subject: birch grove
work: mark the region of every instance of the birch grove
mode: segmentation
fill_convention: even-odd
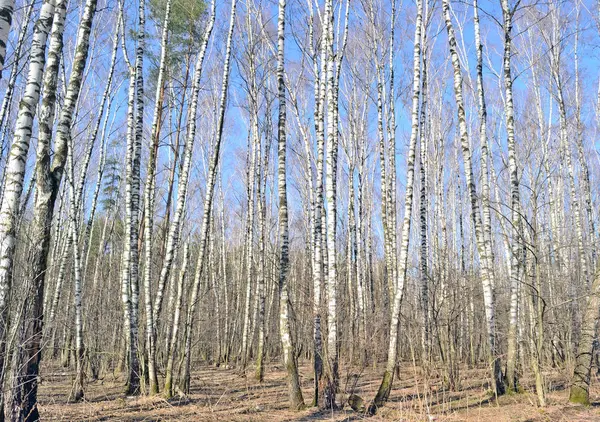
[[[486,420],[507,415],[534,421],[541,417],[596,420],[598,411],[600,269],[598,259],[600,88],[597,45],[600,35],[600,3],[575,0],[540,2],[528,0],[469,1],[325,0],[0,0],[0,421],[135,419],[246,420],[378,418],[385,420]]]

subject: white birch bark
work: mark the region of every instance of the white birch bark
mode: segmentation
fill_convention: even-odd
[[[456,46],[456,38],[453,25],[451,20],[449,0],[443,0],[443,8],[448,36],[449,46],[454,72],[454,91],[457,108],[460,141],[463,157],[466,183],[471,205],[471,215],[475,231],[477,247],[481,262],[481,275],[484,294],[484,300],[491,367],[495,390],[497,394],[503,394],[504,388],[501,371],[501,365],[499,360],[496,342],[496,327],[493,273],[491,269],[491,260],[486,251],[492,248],[487,248],[484,234],[473,171],[472,160],[468,136],[464,101],[463,96],[463,86],[462,71]]]
[[[81,401],[84,397],[84,390],[83,386],[84,378],[84,356],[83,333],[82,308],[82,286],[81,265],[79,245],[79,225],[77,219],[76,194],[74,177],[73,148],[72,139],[69,143],[67,164],[69,176],[69,190],[71,201],[71,206],[69,211],[70,225],[73,249],[74,293],[75,346],[76,372],[74,384],[70,396],[70,401]]]
[[[495,282],[493,263],[493,251],[490,204],[489,167],[491,163],[489,161],[490,155],[487,134],[487,109],[484,90],[483,73],[483,47],[480,34],[479,15],[477,0],[473,0],[474,20],[474,31],[476,48],[477,66],[477,97],[479,116],[479,132],[481,152],[482,218],[482,225],[483,237],[485,245],[486,255],[489,263],[488,268],[491,279],[491,285],[493,290]]]
[[[0,79],[2,76],[2,69],[3,71],[6,55],[6,49],[11,26],[12,24],[13,15],[15,4],[15,0],[0,0]]]
[[[397,219],[396,198],[397,194],[396,189],[396,127],[395,104],[396,97],[395,84],[395,74],[394,67],[395,56],[394,52],[395,44],[396,6],[396,0],[392,0],[391,8],[390,29],[389,54],[389,72],[390,86],[389,90],[388,135],[389,185],[386,196],[388,203],[387,208],[389,216],[390,236],[389,240],[391,256],[391,272],[393,280],[396,284],[398,275],[397,250]],[[394,289],[398,286],[394,285]]]
[[[258,220],[259,260],[257,279],[258,309],[258,328],[259,328],[255,375],[257,380],[261,383],[264,379],[265,335],[266,322],[265,315],[266,291],[265,281],[266,277],[266,267],[267,254],[266,245],[267,241],[266,237],[267,233],[266,227],[267,207],[266,190],[268,174],[269,158],[271,150],[271,137],[270,134],[265,140],[262,164],[259,174],[259,180],[257,184],[258,216]],[[227,297],[227,291],[224,296]]]
[[[337,408],[336,396],[339,385],[339,374],[338,369],[339,359],[337,300],[338,289],[336,236],[337,230],[337,195],[338,125],[339,118],[338,107],[339,80],[343,55],[347,40],[348,16],[349,6],[346,2],[344,33],[342,44],[334,55],[334,10],[332,0],[327,0],[324,7],[329,8],[327,29],[324,36],[326,47],[326,70],[327,118],[326,161],[326,188],[327,210],[326,216],[327,230],[327,295],[328,325],[326,377],[326,384],[324,392],[325,407],[333,409]]]
[[[167,44],[172,0],[167,0],[161,39],[161,51],[152,126],[151,135],[150,155],[148,165],[144,194],[146,207],[144,229],[145,262],[144,271],[144,292],[146,316],[146,338],[148,354],[147,362],[150,394],[157,394],[159,390],[156,365],[156,325],[153,318],[152,301],[151,271],[153,263],[152,246],[154,223],[154,209],[156,174],[158,146],[162,119],[162,111],[164,96],[164,83],[166,66]]]
[[[3,193],[0,209],[0,402],[0,408],[3,408],[4,387],[5,351],[7,336],[7,325],[13,263],[15,248],[17,215],[19,208],[19,202],[23,187],[25,168],[33,126],[33,122],[40,94],[40,90],[46,57],[46,46],[48,37],[54,18],[55,0],[45,0],[41,6],[39,18],[35,25],[31,46],[29,67],[24,94],[19,106],[15,132],[6,167],[6,176],[2,187]]]
[[[136,57],[134,67],[128,62],[125,48],[122,49],[129,68],[129,84],[127,124],[126,182],[125,187],[125,207],[126,213],[124,247],[123,246],[121,284],[124,313],[124,327],[127,339],[128,361],[128,375],[125,394],[140,394],[140,371],[138,355],[138,297],[139,276],[138,272],[139,258],[138,251],[140,168],[141,142],[143,126],[143,67],[145,12],[145,0],[140,0],[138,18]],[[124,23],[122,18],[122,42],[124,45]]]
[[[253,116],[251,116],[252,126],[250,138],[249,151],[248,185],[247,190],[248,196],[247,201],[248,207],[247,211],[246,230],[246,247],[245,258],[246,280],[246,289],[244,311],[244,321],[242,333],[242,368],[245,369],[248,358],[248,337],[250,333],[251,294],[252,290],[254,259],[253,261],[254,239],[254,226],[256,164],[260,138],[258,131],[258,111],[254,103],[251,107]]]
[[[428,92],[427,79],[427,66],[426,55],[427,45],[426,28],[423,28],[422,37],[423,58],[422,61],[422,76],[420,130],[419,136],[420,140],[419,150],[420,192],[419,206],[420,238],[420,304],[422,331],[421,341],[423,355],[422,360],[424,364],[428,364],[430,352],[429,301],[428,259],[427,216],[427,135],[425,129],[427,114],[427,96]]]
[[[279,245],[279,297],[280,303],[279,326],[283,352],[283,361],[287,371],[288,383],[289,404],[290,408],[298,410],[304,407],[304,403],[298,375],[295,347],[292,336],[290,322],[290,292],[288,276],[289,272],[289,235],[288,231],[287,174],[286,160],[287,150],[286,127],[286,97],[284,76],[285,68],[284,56],[285,34],[285,16],[286,0],[279,0],[277,35],[277,80],[279,107],[278,116],[278,172],[279,218],[279,227],[278,231]]]
[[[317,145],[316,172],[316,182],[314,199],[313,246],[313,346],[314,391],[313,406],[319,406],[319,389],[323,372],[323,337],[321,325],[322,299],[322,284],[324,280],[323,255],[323,249],[324,237],[322,236],[324,227],[323,180],[323,162],[325,137],[324,132],[324,106],[325,98],[324,71],[319,69],[316,51],[313,51],[314,92],[315,102],[314,110],[315,130]],[[310,25],[309,30],[312,37],[314,31],[313,24],[314,16],[311,2],[310,11]],[[323,68],[325,61],[325,45],[322,41],[320,51],[321,65]],[[329,19],[325,18],[323,27],[327,24]]]
[[[161,311],[165,285],[169,277],[179,239],[180,227],[185,207],[188,185],[189,174],[192,160],[193,147],[196,135],[196,118],[202,73],[203,65],[208,44],[214,25],[216,13],[216,1],[213,0],[211,4],[211,13],[204,32],[199,54],[195,65],[190,103],[186,142],[185,142],[182,166],[178,179],[178,194],[175,212],[169,231],[164,261],[162,266],[157,288],[156,296],[153,308],[153,320],[157,321]]]
[[[514,111],[511,66],[512,44],[512,21],[514,10],[509,7],[509,0],[501,0],[503,15],[504,50],[503,59],[503,78],[505,93],[504,112],[505,110],[508,153],[508,162],[510,182],[512,236],[510,264],[511,270],[511,290],[509,324],[507,361],[506,378],[509,390],[516,391],[517,381],[515,368],[517,349],[516,332],[518,321],[518,289],[520,281],[520,253],[522,240],[519,229],[521,225],[519,212],[520,204],[518,169],[515,142],[515,134]]]
[[[165,377],[165,382],[164,393],[167,398],[173,397],[173,369],[175,358],[176,349],[181,317],[184,287],[184,284],[189,262],[189,244],[187,241],[184,245],[182,262],[177,284],[175,308],[173,319],[173,327],[169,337],[167,339],[168,343],[167,362]]]
[[[19,324],[22,325],[21,331],[25,333],[22,356],[24,361],[17,364],[24,366],[19,374],[17,383],[22,391],[17,394],[12,394],[14,399],[22,400],[26,397],[34,397],[37,393],[36,376],[29,377],[29,371],[38,371],[33,365],[39,362],[36,351],[39,347],[42,325],[42,309],[43,303],[37,303],[36,290],[44,289],[44,277],[40,269],[45,268],[48,249],[51,220],[47,220],[45,213],[40,213],[38,203],[43,203],[48,196],[48,186],[52,184],[52,179],[48,177],[49,152],[55,118],[56,99],[60,65],[63,52],[63,40],[64,24],[67,6],[65,1],[60,1],[56,5],[52,28],[50,36],[49,47],[43,81],[43,100],[39,107],[38,140],[35,173],[35,178],[40,180],[37,190],[34,212],[34,219],[32,239],[32,264],[27,278],[32,279],[29,304]],[[18,408],[26,407],[29,411],[35,407],[35,398],[31,401],[26,399],[24,403],[19,403]],[[26,323],[30,319],[36,322],[32,325]]]
[[[579,23],[580,3],[577,1],[577,27],[575,31],[574,61],[575,83],[576,122],[576,137],[576,141],[579,162],[581,167],[581,178],[583,182],[583,192],[584,196],[583,203],[584,201],[589,233],[589,240],[591,251],[591,258],[590,267],[594,268],[597,253],[596,248],[596,225],[594,219],[593,205],[589,166],[584,147],[584,129],[581,116],[582,110],[582,101],[580,89],[579,70],[579,57],[578,53],[579,39]]]
[[[213,152],[210,160],[208,172],[208,177],[204,202],[204,213],[200,230],[200,240],[199,251],[195,271],[191,297],[187,312],[185,330],[185,344],[183,374],[181,381],[181,390],[185,393],[189,393],[190,374],[191,346],[192,328],[202,275],[206,251],[209,223],[211,214],[215,182],[220,156],[220,151],[222,139],[230,74],[230,64],[233,32],[235,23],[235,16],[237,0],[232,0],[229,27],[227,37],[223,75],[217,125],[216,140]]]
[[[103,94],[103,99],[101,103],[101,112],[107,110],[102,129],[99,152],[100,160],[98,167],[98,173],[89,214],[83,235],[84,250],[86,254],[84,265],[81,271],[85,274],[89,265],[91,250],[90,244],[92,236],[93,224],[96,213],[100,191],[106,167],[106,153],[107,127],[109,114],[113,99],[111,95],[107,100]],[[116,64],[116,59],[118,44],[118,35],[115,38],[115,47],[113,51],[113,56],[111,60],[111,69],[105,92],[107,95],[111,83],[114,72],[114,64]],[[93,132],[90,141],[92,143],[86,157],[86,165],[89,165],[89,159],[96,140],[98,127],[102,115],[100,115]],[[83,197],[83,185],[80,183],[78,195],[78,205]],[[81,176],[83,175],[83,170]]]
[[[382,380],[375,398],[369,406],[369,413],[373,414],[388,400],[393,382],[394,372],[397,364],[398,344],[398,335],[400,319],[400,311],[407,274],[410,233],[413,201],[415,170],[416,150],[419,128],[419,106],[421,82],[421,51],[423,11],[423,0],[417,0],[417,6],[414,38],[413,61],[412,97],[411,114],[411,132],[407,157],[407,165],[404,219],[402,227],[402,234],[396,286],[392,307],[388,353],[386,367]]]
[[[22,56],[22,51],[25,44],[25,39],[27,35],[32,13],[33,11],[35,2],[31,1],[26,8],[23,19],[14,53],[14,63],[13,63],[2,103],[0,107],[0,130],[3,134],[2,139],[0,142],[0,159],[4,157],[5,143],[7,136],[6,130],[9,126],[6,120],[10,113],[14,91],[19,71],[19,67]],[[2,199],[2,191],[0,188],[0,203]],[[3,169],[2,182],[4,181],[4,171]],[[4,67],[2,64],[2,70]]]
[[[582,278],[586,286],[589,286],[588,268],[583,236],[583,227],[580,203],[577,190],[573,160],[571,149],[571,144],[568,140],[568,127],[566,107],[564,97],[562,80],[559,68],[560,64],[559,57],[555,56],[554,79],[556,86],[557,101],[559,110],[560,140],[561,148],[564,156],[569,183],[571,204],[573,209],[573,217],[575,225],[581,272]]]
[[[38,183],[34,215],[34,219],[36,230],[32,240],[36,250],[31,272],[36,290],[43,292],[44,288],[50,240],[51,223],[56,199],[60,186],[63,170],[68,153],[71,127],[83,80],[90,45],[89,38],[93,19],[96,9],[97,0],[87,0],[77,31],[77,40],[70,78],[66,90],[64,103],[58,118],[57,132],[53,159],[50,163],[50,144],[52,133],[52,124],[60,57],[62,50],[62,36],[67,5],[65,0],[56,4],[53,32],[44,84],[44,102],[40,112],[40,132],[36,164],[36,179]],[[38,322],[31,327],[31,332],[27,337],[27,344],[23,347],[28,351],[29,357],[24,371],[26,379],[22,382],[25,401],[21,406],[23,418],[27,419],[37,412],[36,402],[37,398],[37,380],[39,369],[42,329],[44,311],[43,306],[43,293],[32,296],[33,319]],[[79,310],[75,312],[79,322],[76,340],[77,350],[79,354],[78,366],[81,382],[83,378],[83,354],[80,306],[81,294],[75,296],[79,304]],[[82,397],[82,386],[75,393],[76,400]],[[77,204],[73,201],[71,205],[73,214],[77,212]],[[80,274],[80,268],[76,268],[76,276]],[[73,242],[74,247],[80,247],[77,243]],[[71,183],[75,183],[71,175]]]

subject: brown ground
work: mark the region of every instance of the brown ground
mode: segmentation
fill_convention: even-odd
[[[121,393],[123,384],[122,379],[110,376],[86,385],[86,402],[68,405],[67,400],[71,386],[72,374],[56,367],[44,368],[40,390],[40,406],[42,419],[56,421],[305,421],[331,420],[340,421],[355,421],[366,419],[373,421],[389,420],[400,421],[491,421],[495,422],[524,421],[600,421],[600,402],[587,408],[567,404],[566,373],[556,372],[547,374],[549,406],[542,409],[535,406],[536,398],[526,382],[524,393],[501,397],[498,402],[489,399],[490,395],[483,380],[485,371],[464,369],[461,373],[461,392],[443,390],[441,379],[431,378],[427,401],[423,396],[423,378],[419,369],[408,365],[403,366],[400,381],[396,380],[388,405],[374,417],[368,418],[351,410],[347,405],[340,411],[333,414],[312,408],[297,412],[287,410],[287,392],[284,373],[279,365],[269,364],[263,384],[255,382],[250,369],[247,377],[241,376],[238,370],[201,366],[193,374],[191,396],[184,398],[179,397],[168,401],[160,397],[126,397]],[[345,399],[351,391],[366,399],[372,398],[379,382],[380,370],[369,368],[361,373],[346,373],[341,375]],[[308,404],[312,398],[312,379],[302,378],[304,398]],[[310,365],[301,366],[301,374],[307,375],[311,373]],[[598,400],[598,389],[592,389],[592,399]],[[421,380],[416,388],[415,378]],[[356,388],[350,388],[355,382]]]

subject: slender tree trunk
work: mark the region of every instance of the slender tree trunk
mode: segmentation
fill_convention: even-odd
[[[152,128],[152,138],[150,148],[150,153],[144,194],[146,207],[144,230],[145,254],[144,279],[144,290],[146,314],[146,337],[148,361],[149,394],[157,394],[159,390],[156,365],[156,322],[153,317],[152,302],[152,288],[151,283],[153,259],[152,246],[154,223],[154,213],[155,191],[158,146],[162,123],[162,111],[164,96],[167,47],[171,7],[171,0],[167,0],[161,40],[161,50]]]
[[[82,400],[84,396],[84,389],[83,385],[84,379],[84,356],[83,333],[82,310],[82,286],[81,265],[79,245],[79,225],[77,220],[76,193],[75,191],[73,153],[73,141],[69,142],[68,157],[68,166],[71,203],[70,213],[73,251],[74,281],[75,340],[76,350],[75,354],[76,364],[76,372],[74,385],[69,399],[76,402]]]
[[[316,175],[316,180],[314,204],[313,239],[313,337],[313,345],[314,393],[312,405],[319,407],[320,386],[323,373],[323,337],[321,324],[322,312],[322,286],[324,278],[323,247],[324,237],[322,236],[324,228],[323,204],[323,163],[325,138],[324,133],[324,95],[325,90],[323,70],[319,71],[316,52],[313,52],[313,67],[315,76],[314,89],[315,105],[314,109],[315,131],[317,142]],[[326,52],[324,43],[321,43],[320,53],[321,59],[321,66],[324,67],[325,57]],[[313,10],[311,5],[310,35],[313,35]]]
[[[6,120],[10,113],[14,90],[19,72],[19,67],[22,56],[22,52],[27,34],[35,2],[31,1],[26,8],[23,19],[14,53],[14,59],[1,107],[0,108],[0,133],[4,130],[2,138],[0,142],[0,161],[3,161],[4,153],[6,145],[5,144],[7,136],[6,130],[9,126]],[[4,182],[5,171],[3,169],[1,182]],[[0,188],[0,201],[1,203],[2,193]],[[14,0],[4,0],[6,1],[14,3]],[[1,64],[1,70],[5,66]]]
[[[480,213],[472,166],[472,160],[468,137],[465,109],[463,97],[462,72],[456,46],[456,39],[453,25],[451,20],[449,0],[444,0],[443,5],[444,15],[448,34],[449,46],[454,72],[454,89],[459,125],[459,132],[465,170],[466,183],[471,204],[471,214],[475,232],[477,247],[481,262],[481,273],[484,296],[484,300],[492,376],[496,394],[504,394],[504,388],[502,377],[500,359],[498,355],[496,335],[495,304],[493,287],[494,285],[491,258],[487,253],[484,231]]]
[[[168,349],[167,356],[167,363],[165,377],[164,394],[167,398],[171,398],[173,395],[173,369],[177,343],[177,339],[180,325],[185,277],[187,271],[189,260],[189,242],[184,244],[182,264],[181,263],[180,272],[177,284],[175,308],[173,319],[173,327],[169,338],[167,338]]]
[[[347,38],[348,16],[348,2],[346,6],[344,37],[341,46],[334,57],[334,9],[332,0],[327,0],[324,6],[330,10],[324,14],[328,20],[326,33],[324,34],[326,47],[326,76],[327,105],[326,174],[326,189],[327,211],[326,215],[327,231],[327,302],[328,315],[327,326],[328,330],[326,372],[325,370],[326,382],[324,394],[326,408],[337,409],[336,396],[339,385],[339,353],[337,296],[338,292],[338,277],[336,240],[337,226],[337,196],[338,142],[338,123],[339,119],[338,108],[339,78],[341,70],[341,65]]]
[[[400,311],[407,274],[409,245],[414,189],[416,150],[419,128],[419,106],[421,82],[421,52],[423,8],[423,0],[417,0],[417,12],[415,26],[413,60],[412,98],[411,115],[411,133],[407,158],[407,165],[404,220],[402,227],[402,232],[398,274],[391,315],[388,353],[385,371],[375,398],[369,406],[369,413],[373,414],[387,402],[392,387],[394,374],[397,363],[398,353],[398,335],[400,319]]]
[[[258,132],[258,111],[255,106],[251,106],[252,110],[252,127],[248,149],[248,181],[247,192],[248,196],[247,201],[248,206],[247,210],[246,229],[246,244],[245,259],[246,281],[245,286],[246,290],[245,297],[244,313],[242,335],[242,349],[241,354],[242,366],[242,370],[245,370],[249,357],[248,342],[252,343],[252,337],[248,338],[250,334],[251,314],[251,306],[252,290],[254,274],[253,270],[254,266],[253,254],[254,246],[254,222],[256,171],[256,163],[260,140],[260,136]]]
[[[514,10],[509,7],[509,0],[501,0],[503,15],[504,47],[503,66],[503,77],[505,92],[505,109],[508,152],[508,163],[510,179],[512,237],[510,262],[511,274],[511,293],[508,338],[508,344],[506,378],[508,390],[517,391],[516,359],[517,355],[518,293],[521,262],[519,258],[522,242],[519,227],[521,227],[519,211],[520,207],[519,181],[515,142],[514,113],[511,67],[512,43],[512,21]]]
[[[125,390],[125,394],[136,395],[140,393],[140,367],[138,353],[138,312],[139,290],[139,251],[138,247],[140,203],[139,199],[141,142],[143,126],[143,64],[145,28],[145,0],[140,0],[138,18],[136,58],[133,67],[128,61],[125,47],[123,18],[121,19],[123,51],[129,70],[129,90],[128,101],[125,203],[126,216],[124,245],[122,259],[122,273],[121,280],[122,298],[124,310],[124,325],[127,342],[128,359],[127,378]]]
[[[389,77],[390,81],[389,98],[388,129],[388,142],[389,178],[386,198],[388,202],[387,209],[390,229],[389,232],[389,238],[391,261],[391,273],[395,290],[398,276],[397,235],[396,174],[396,127],[395,104],[396,97],[395,86],[395,73],[394,68],[395,54],[394,50],[395,40],[396,8],[396,0],[392,0],[390,26],[389,57]]]
[[[265,145],[263,155],[263,160],[261,169],[262,173],[257,185],[259,240],[259,264],[257,277],[258,291],[258,328],[259,328],[255,375],[258,381],[262,382],[264,378],[264,364],[266,328],[265,311],[266,293],[265,278],[267,254],[266,247],[266,212],[267,208],[266,191],[268,172],[269,158],[271,150],[271,138],[270,133],[265,140]]]
[[[190,369],[192,328],[195,315],[195,309],[197,304],[200,284],[203,274],[203,269],[206,252],[209,224],[211,216],[214,188],[220,156],[220,151],[222,139],[229,83],[231,50],[233,33],[235,22],[235,16],[237,0],[232,0],[231,7],[230,21],[227,38],[221,93],[216,131],[216,140],[209,165],[206,191],[204,201],[204,212],[200,232],[199,250],[192,289],[191,297],[187,312],[185,330],[185,343],[183,375],[181,381],[181,390],[185,393],[189,393],[190,379]]]
[[[13,13],[15,5],[15,0],[0,0],[0,78],[1,78],[6,56],[6,49],[11,26],[12,24]]]
[[[196,118],[202,73],[207,46],[214,26],[216,11],[215,0],[211,4],[211,14],[204,31],[200,52],[195,65],[190,103],[187,132],[182,165],[178,180],[178,196],[173,220],[169,229],[165,256],[161,270],[153,310],[153,320],[157,321],[161,311],[165,285],[168,279],[173,263],[179,239],[179,235],[186,202],[190,169],[192,161],[193,148],[196,135]]]
[[[545,389],[542,371],[544,339],[544,329],[543,324],[544,306],[542,295],[542,285],[540,263],[538,258],[540,251],[538,244],[538,193],[534,190],[532,193],[533,202],[532,207],[533,211],[531,229],[532,234],[531,239],[531,246],[533,258],[533,263],[532,280],[529,297],[530,329],[531,363],[534,374],[536,390],[539,405],[543,408],[546,404]]]
[[[589,240],[591,251],[591,260],[590,267],[595,266],[596,256],[596,227],[594,219],[592,194],[591,189],[590,174],[588,162],[584,148],[584,129],[581,117],[582,101],[580,89],[579,70],[579,58],[578,54],[579,42],[579,35],[580,3],[576,2],[577,12],[577,23],[575,31],[574,60],[575,86],[576,129],[576,142],[579,162],[581,167],[581,177],[583,184],[583,189],[585,209],[589,233]]]
[[[490,164],[489,160],[490,156],[487,134],[487,110],[484,90],[483,71],[483,46],[481,42],[479,21],[478,0],[473,0],[474,18],[474,28],[477,57],[477,94],[479,117],[479,132],[481,152],[482,218],[482,227],[484,243],[488,265],[488,269],[491,279],[492,298],[496,296],[493,291],[495,282],[493,260],[493,250],[491,220],[490,191],[489,179],[490,181],[489,168]]]
[[[427,64],[426,57],[427,45],[426,28],[423,28],[422,39],[423,56],[422,63],[422,75],[420,131],[419,135],[420,139],[420,153],[419,157],[420,177],[420,198],[419,202],[420,206],[419,212],[420,216],[420,284],[421,282],[420,300],[422,331],[421,345],[423,354],[421,359],[426,366],[430,358],[429,299],[428,260],[427,215],[427,135],[425,130],[427,114],[427,96],[428,90],[427,83]]]
[[[277,56],[277,77],[279,108],[278,133],[278,180],[279,210],[279,228],[278,232],[279,242],[279,269],[280,333],[283,351],[283,360],[287,371],[288,379],[289,407],[298,411],[304,407],[304,403],[298,373],[296,351],[291,331],[290,316],[291,305],[289,294],[290,290],[288,278],[289,270],[289,250],[287,180],[286,155],[287,151],[286,130],[286,97],[284,76],[285,68],[284,55],[285,33],[285,16],[286,0],[279,0],[278,25],[277,37],[278,41]]]
[[[0,410],[3,410],[4,388],[4,375],[6,350],[8,313],[9,309],[11,284],[15,247],[17,215],[19,207],[19,202],[23,187],[27,157],[33,126],[33,122],[39,100],[41,83],[46,59],[46,48],[47,40],[54,18],[55,0],[45,0],[41,6],[39,18],[35,25],[31,46],[29,68],[25,90],[19,108],[14,136],[6,166],[5,179],[2,188],[3,193],[0,211]]]
[[[41,111],[36,168],[37,192],[34,213],[34,219],[37,230],[33,238],[33,243],[37,249],[31,270],[34,289],[40,291],[39,295],[32,295],[33,318],[36,322],[31,328],[25,348],[29,355],[25,369],[26,380],[22,383],[24,391],[21,415],[24,420],[34,420],[37,409],[37,380],[41,355],[41,341],[43,326],[43,297],[50,241],[51,223],[65,163],[67,159],[75,108],[79,98],[89,51],[91,27],[96,10],[97,0],[87,0],[77,33],[77,43],[70,78],[66,91],[64,103],[59,116],[52,162],[50,162],[51,120],[45,120],[46,116],[51,116],[55,101],[51,93],[56,93],[56,79],[58,74],[59,60],[62,50],[62,28],[58,29],[52,40],[48,60],[47,78],[45,82],[45,97],[46,111]],[[81,296],[76,294],[76,302],[79,301],[79,313],[76,308],[76,316],[80,320],[76,339],[79,355],[83,359],[80,304]],[[60,2],[56,5],[55,22],[62,26],[66,12],[66,2]],[[78,368],[83,377],[83,362],[79,359]],[[77,204],[73,201],[71,205],[75,214]],[[79,245],[71,240],[76,249]],[[80,272],[76,267],[76,276]],[[71,175],[71,183],[75,183]]]

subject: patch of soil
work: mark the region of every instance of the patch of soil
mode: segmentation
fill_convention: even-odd
[[[547,395],[548,406],[539,409],[531,380],[522,380],[523,393],[501,396],[497,401],[490,393],[485,368],[470,369],[464,368],[460,373],[460,391],[450,391],[444,387],[443,372],[437,369],[430,369],[427,376],[419,367],[403,366],[399,378],[395,380],[388,404],[372,417],[353,411],[347,403],[348,396],[355,393],[367,402],[373,397],[379,385],[382,370],[374,367],[352,369],[340,375],[341,392],[338,399],[345,404],[342,409],[333,413],[312,407],[297,412],[287,409],[287,389],[284,369],[277,363],[267,364],[264,383],[258,383],[253,376],[253,368],[248,368],[246,377],[236,369],[226,369],[203,364],[196,367],[191,379],[192,391],[188,396],[166,400],[160,396],[127,397],[122,394],[123,378],[109,375],[100,380],[88,383],[85,389],[85,401],[78,403],[67,403],[74,373],[53,366],[43,367],[39,396],[41,417],[45,421],[291,421],[356,421],[368,419],[372,421],[491,421],[495,422],[558,421],[571,422],[600,421],[600,403],[588,407],[567,405],[568,389],[568,373],[555,370],[544,374],[549,391]],[[300,369],[304,401],[309,404],[312,400],[312,371],[310,363],[304,362]],[[592,399],[598,399],[597,390],[592,388]]]

